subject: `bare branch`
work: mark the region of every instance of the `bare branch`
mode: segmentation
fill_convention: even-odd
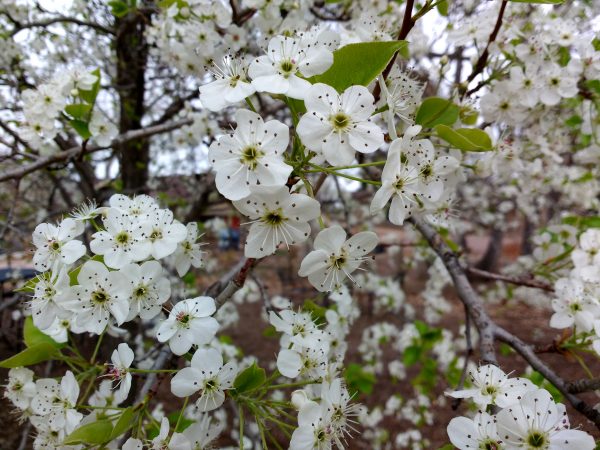
[[[14,22],[16,26],[15,30],[12,31],[10,35],[13,36],[25,29],[48,27],[47,26],[58,23],[69,23],[90,28],[91,28],[104,34],[115,35],[114,31],[100,24],[79,19],[73,17],[61,16],[54,17],[24,24]]]
[[[549,283],[531,278],[521,278],[490,272],[472,267],[466,267],[466,272],[480,278],[505,282],[516,285],[531,287],[536,288],[550,292],[554,292],[554,287]]]
[[[453,280],[457,293],[462,301],[468,308],[471,316],[480,336],[480,352],[483,362],[497,365],[497,361],[494,344],[494,331],[495,325],[485,310],[481,299],[470,283],[459,261],[457,256],[443,240],[436,230],[420,219],[413,217],[411,221],[425,238],[431,247],[438,255],[442,260]]]
[[[173,130],[192,123],[192,119],[182,119],[166,123],[137,130],[128,131],[116,137],[109,146],[87,145],[83,150],[81,146],[73,147],[65,151],[56,153],[39,159],[32,163],[6,172],[0,173],[0,182],[12,179],[19,179],[30,173],[48,166],[56,162],[69,161],[81,155],[92,153],[134,140],[171,131]]]

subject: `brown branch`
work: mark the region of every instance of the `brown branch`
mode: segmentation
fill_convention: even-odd
[[[480,336],[480,352],[483,362],[497,365],[497,361],[494,344],[494,323],[488,315],[483,306],[483,302],[471,285],[459,261],[457,256],[450,248],[433,227],[418,218],[412,217],[411,221],[428,242],[430,246],[437,254],[441,258],[453,281],[458,295],[462,302],[468,309]]]
[[[537,356],[532,345],[527,344],[519,338],[493,322],[485,310],[482,300],[472,287],[460,262],[457,255],[452,251],[435,229],[421,219],[413,217],[411,221],[426,239],[431,247],[441,259],[453,280],[456,291],[463,304],[469,309],[472,318],[480,336],[480,352],[483,360],[490,363],[497,364],[495,353],[495,339],[507,344],[512,348],[534,369],[540,373],[559,390],[566,400],[578,411],[591,421],[600,429],[600,412],[572,393],[573,386],[564,380],[551,368]]]
[[[500,281],[516,285],[531,287],[536,288],[550,292],[554,292],[554,287],[549,283],[531,278],[519,278],[483,270],[470,266],[465,268],[465,271],[475,277],[491,280]]]
[[[600,378],[595,378],[591,379],[582,379],[567,383],[566,387],[569,392],[573,394],[587,392],[591,391],[600,390]]]
[[[491,45],[496,39],[502,26],[504,14],[509,0],[502,0],[497,19],[493,30],[488,39],[488,41],[484,50],[478,59],[472,71],[462,89],[462,96],[464,96],[469,83],[475,79],[478,75],[482,73],[488,61],[489,55],[489,49]]]
[[[18,168],[0,173],[0,182],[12,179],[19,179],[33,172],[44,168],[56,162],[71,161],[80,155],[92,153],[134,140],[143,138],[158,134],[165,133],[192,123],[192,119],[182,119],[163,124],[136,130],[129,131],[116,137],[109,146],[88,145],[83,152],[81,146],[73,147],[65,151],[56,153],[45,157],[41,157],[32,163]]]
[[[9,35],[13,36],[25,29],[37,28],[41,28],[58,23],[69,23],[90,28],[91,28],[104,34],[115,35],[114,31],[109,28],[97,23],[78,19],[73,17],[60,16],[23,24],[12,20],[16,27]]]

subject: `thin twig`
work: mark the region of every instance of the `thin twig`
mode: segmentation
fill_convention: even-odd
[[[470,266],[465,269],[467,273],[471,274],[477,277],[487,279],[505,282],[516,285],[531,287],[536,288],[550,292],[554,292],[554,287],[548,283],[543,281],[530,278],[520,278],[487,271],[479,269]]]

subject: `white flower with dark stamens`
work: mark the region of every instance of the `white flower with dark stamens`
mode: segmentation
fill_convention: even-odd
[[[144,230],[140,224],[127,213],[120,209],[114,208],[109,208],[103,222],[107,231],[100,231],[93,234],[90,244],[90,248],[95,254],[104,256],[104,261],[107,266],[112,268],[119,269],[132,262],[144,260],[150,255],[151,247],[150,243],[144,234]]]
[[[526,450],[594,450],[595,442],[592,436],[583,431],[569,429],[564,405],[555,403],[547,390],[534,388],[525,393],[517,403],[507,406],[497,414],[497,422],[498,432],[507,450],[521,449]]]
[[[184,300],[176,304],[171,311],[168,318],[160,325],[156,335],[159,342],[164,342],[169,341],[170,349],[177,355],[182,355],[188,351],[194,345],[203,345],[209,343],[214,337],[219,326],[218,322],[211,316],[216,310],[215,301],[209,297],[199,297],[192,299]]]
[[[119,209],[131,217],[133,221],[142,219],[147,217],[152,213],[159,210],[159,206],[153,198],[147,195],[139,195],[131,197],[121,194],[115,194],[110,197],[109,201],[110,207]]]
[[[600,307],[596,295],[598,294],[586,286],[586,284],[579,279],[573,278],[561,278],[555,282],[555,291],[557,298],[552,300],[552,306],[554,313],[550,320],[550,326],[559,329],[567,328],[575,326],[582,331],[591,331],[594,326],[594,321],[600,317]]]
[[[31,406],[34,413],[44,417],[52,430],[59,430],[64,429],[68,434],[78,425],[84,415],[75,410],[80,389],[78,384],[72,372],[68,370],[60,383],[53,379],[39,379],[36,383],[37,395],[33,398]]]
[[[315,219],[320,215],[320,205],[318,201],[303,194],[290,194],[286,186],[277,187],[255,186],[250,188],[251,194],[246,198],[233,202],[234,206],[243,214],[247,216],[252,220],[244,251],[246,257],[253,258],[258,258],[272,254],[283,243],[287,246],[305,241],[308,237],[311,230],[308,221]]]
[[[448,435],[451,442],[457,449],[462,450],[491,449],[499,450],[505,448],[498,434],[496,422],[496,418],[484,412],[480,412],[472,419],[465,417],[456,417],[452,419],[448,425],[447,430]]]
[[[211,444],[220,434],[224,430],[225,424],[223,421],[214,423],[210,414],[205,414],[204,412],[196,422],[184,430],[183,434],[186,436],[192,445],[192,450],[201,450],[213,448]]]
[[[255,88],[248,79],[247,74],[247,68],[244,60],[236,60],[229,55],[225,55],[222,60],[222,64],[218,65],[213,62],[214,68],[211,70],[216,80],[212,82],[200,87],[200,100],[203,106],[212,111],[219,111],[230,105],[237,103],[254,94]]]
[[[290,310],[283,310],[278,313],[271,311],[269,317],[269,321],[275,328],[279,332],[284,333],[281,344],[282,348],[289,348],[292,343],[296,348],[309,347],[318,347],[326,351],[329,349],[329,336],[317,327],[312,318],[311,314],[306,312],[297,312]]]
[[[358,233],[346,240],[346,233],[342,227],[338,226],[323,229],[314,240],[314,251],[310,252],[303,260],[298,275],[307,276],[310,283],[318,290],[323,292],[339,290],[346,276],[354,282],[351,273],[358,269],[362,262],[367,259],[366,255],[376,247],[378,240],[377,235],[373,232],[368,231]]]
[[[351,398],[347,389],[340,378],[336,378],[330,383],[323,382],[321,394],[322,404],[325,409],[335,431],[334,436],[339,448],[343,448],[341,441],[351,434],[352,431],[356,431],[353,425],[357,423],[355,418],[359,415],[360,405],[355,403],[350,403]]]
[[[31,401],[37,394],[35,382],[33,380],[34,372],[29,369],[21,367],[11,369],[8,374],[8,383],[5,388],[4,397],[8,398],[16,407],[22,410],[26,410],[30,405]]]
[[[216,186],[220,193],[230,200],[237,200],[250,195],[250,186],[257,185],[270,186],[285,185],[293,168],[283,161],[283,156],[289,141],[289,130],[286,125],[276,120],[272,120],[265,123],[259,115],[247,110],[239,109],[235,115],[237,127],[233,134],[222,136],[212,143],[209,150],[209,158],[216,173]]]
[[[191,361],[191,367],[184,368],[175,375],[171,381],[171,390],[174,395],[178,397],[187,397],[199,391],[199,397],[196,403],[198,410],[202,412],[210,411],[219,407],[223,404],[225,397],[224,391],[232,388],[234,380],[237,374],[237,367],[233,361],[223,365],[223,359],[221,353],[217,350],[213,348],[201,348],[196,351]]]
[[[328,347],[324,349],[316,347],[314,348],[301,348],[295,350],[284,348],[279,352],[277,359],[277,367],[281,374],[289,378],[301,377],[305,379],[315,380],[319,380],[323,378],[327,375],[328,362],[327,353]]]
[[[257,91],[279,94],[284,94],[290,98],[303,99],[311,83],[299,77],[310,77],[325,72],[333,63],[333,54],[327,47],[320,45],[317,41],[305,46],[300,39],[287,36],[275,36],[269,42],[266,55],[258,57],[250,64],[248,72]]]
[[[128,287],[125,277],[118,271],[109,272],[105,265],[97,261],[91,260],[83,264],[77,278],[79,284],[72,287],[73,296],[61,302],[61,306],[75,313],[75,323],[79,329],[98,334],[102,333],[112,316],[118,325],[122,324],[126,319],[129,312]]]
[[[416,80],[411,79],[408,73],[400,71],[396,64],[387,79],[380,78],[379,83],[382,95],[381,106],[387,106],[387,110],[382,113],[388,126],[388,131],[392,139],[398,138],[395,121],[396,115],[405,123],[410,125],[414,124],[413,115],[422,97],[425,85]]]
[[[169,436],[169,420],[167,417],[163,417],[161,423],[159,433],[151,442],[152,446],[152,450],[193,450],[189,441],[182,433],[173,432],[172,436]]]
[[[119,387],[119,396],[126,398],[130,390],[132,377],[129,369],[134,359],[134,351],[125,343],[121,343],[113,352],[111,358],[112,365],[110,364],[106,375],[114,382],[116,382],[115,387]]]
[[[40,329],[48,328],[57,317],[62,317],[66,316],[66,312],[59,303],[70,295],[70,280],[66,268],[63,266],[60,270],[52,272],[48,274],[39,276],[35,285],[34,292],[31,302],[31,309],[33,322],[36,327]]]
[[[484,408],[490,405],[494,405],[502,407],[515,403],[524,393],[535,387],[530,380],[523,378],[509,378],[499,367],[492,365],[483,365],[468,374],[474,387],[447,393],[447,395],[456,398],[472,398],[477,405]]]
[[[64,264],[68,265],[74,263],[86,253],[86,249],[82,242],[73,239],[84,231],[82,224],[70,218],[66,218],[57,226],[46,223],[39,224],[35,229],[33,233],[33,243],[36,248],[33,258],[34,268],[39,271],[45,271],[52,268],[55,268],[57,264]]]
[[[146,238],[150,245],[150,254],[156,259],[161,259],[172,254],[176,251],[178,244],[187,238],[187,230],[185,226],[173,218],[173,213],[169,210],[158,210],[153,212],[147,220],[142,223],[142,227]]]
[[[140,265],[133,263],[125,266],[120,270],[129,283],[129,292],[130,308],[127,321],[131,320],[138,315],[145,320],[151,319],[161,312],[162,305],[169,299],[171,292],[171,285],[168,279],[164,276],[162,266],[156,261],[147,261]]]
[[[289,450],[328,450],[332,449],[335,437],[334,428],[326,411],[321,404],[313,401],[308,401],[303,405],[298,414],[298,426],[292,435],[290,443]]]
[[[384,142],[384,135],[380,128],[369,120],[375,109],[374,98],[365,86],[351,86],[340,95],[332,87],[321,83],[311,86],[305,97],[305,104],[308,112],[303,115],[297,127],[297,131],[303,143],[311,150],[322,153],[331,165],[348,165],[353,162],[356,151],[363,153],[371,153],[377,150]]]
[[[70,213],[70,217],[77,221],[86,221],[94,219],[106,209],[105,207],[97,207],[95,200],[92,199],[85,202],[80,205],[76,208]]]
[[[198,226],[195,222],[186,224],[187,235],[185,239],[179,243],[174,255],[174,265],[180,277],[183,277],[189,270],[191,266],[198,268],[202,267],[203,263],[203,257],[204,251],[200,250],[201,246],[206,244],[199,243],[196,241],[202,236],[198,234]]]
[[[396,140],[391,144],[381,178],[382,185],[373,198],[370,207],[371,214],[375,214],[384,208],[391,198],[391,204],[389,212],[389,221],[397,225],[402,225],[407,217],[411,216],[414,209],[424,206],[423,195],[431,196],[433,200],[437,200],[443,191],[443,182],[431,176],[435,170],[432,165],[427,166],[427,160],[422,160],[422,154],[430,155],[434,151],[431,142],[427,140],[413,140],[414,136],[420,131],[421,126],[414,126],[407,129],[403,137]],[[439,171],[444,171],[442,167]]]

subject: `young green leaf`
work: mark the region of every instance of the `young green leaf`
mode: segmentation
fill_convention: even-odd
[[[49,336],[45,334],[36,327],[33,323],[32,317],[30,316],[25,319],[24,330],[24,341],[27,347],[32,347],[39,344],[43,343],[47,343],[51,345],[56,348],[60,348],[65,345],[57,342]]]
[[[453,129],[445,125],[437,125],[435,129],[437,136],[444,140],[454,147],[464,151],[474,151],[478,152],[485,151],[490,151],[494,148],[491,139],[487,133],[482,130],[475,128],[465,128]]]
[[[402,55],[406,56],[407,46],[406,41],[388,41],[386,42],[373,42],[349,44],[335,51],[333,65],[324,73],[311,78],[311,83],[325,83],[335,88],[339,93],[353,85],[361,85],[366,86],[378,76],[385,68],[394,55],[398,52]]]
[[[34,345],[11,357],[0,362],[0,367],[5,368],[12,368],[28,366],[52,359],[59,351],[54,345],[45,342]]]
[[[246,392],[252,390],[261,386],[266,382],[266,373],[264,369],[259,367],[255,362],[253,364],[238,374],[234,382],[234,387],[238,393]]]
[[[415,123],[426,128],[432,128],[437,125],[441,124],[451,126],[456,122],[459,116],[459,107],[449,100],[438,97],[429,97],[424,100],[417,111],[415,119]]]
[[[64,439],[63,444],[67,445],[86,444],[96,445],[105,443],[110,441],[113,428],[111,421],[107,420],[100,420],[86,424],[76,429],[68,436]]]

